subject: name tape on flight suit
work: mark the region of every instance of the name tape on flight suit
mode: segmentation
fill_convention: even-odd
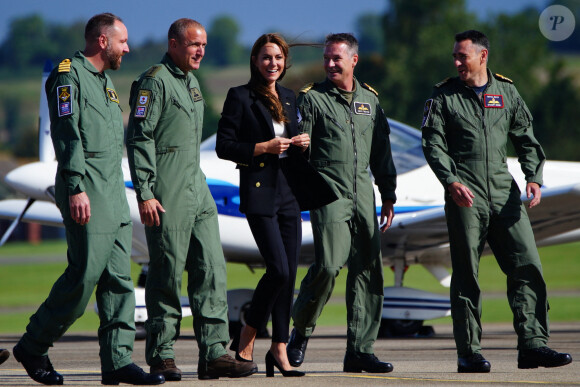
[[[57,88],[58,112],[59,117],[70,115],[73,113],[73,108],[71,100],[71,85],[63,85],[58,87]]]
[[[145,118],[148,112],[152,92],[149,90],[141,89],[138,94],[137,105],[135,109],[134,118]]]
[[[503,96],[501,95],[484,94],[484,106],[487,108],[502,108],[504,107]]]

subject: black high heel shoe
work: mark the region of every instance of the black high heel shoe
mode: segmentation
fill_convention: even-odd
[[[239,352],[236,350],[235,354],[235,358],[237,361],[244,362],[253,362],[253,360],[249,360],[244,358],[240,356]]]
[[[294,370],[285,370],[280,366],[275,358],[269,350],[265,356],[266,370],[266,377],[274,377],[274,365],[284,377],[301,377],[305,375],[305,373],[300,371]]]
[[[238,334],[233,340],[230,346],[230,350],[236,351],[235,352],[235,358],[237,361],[244,362],[253,362],[253,359],[251,360],[246,359],[240,356],[239,351],[240,334]]]

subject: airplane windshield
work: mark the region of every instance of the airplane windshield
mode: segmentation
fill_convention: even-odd
[[[395,120],[388,119],[391,130],[390,138],[394,163],[395,163],[397,174],[402,174],[413,170],[426,164],[421,143],[421,132],[416,129]]]
[[[422,166],[426,164],[421,145],[421,132],[414,128],[392,119],[388,119],[391,130],[390,138],[394,162],[397,170],[397,174],[402,174]],[[215,151],[216,138],[215,134],[205,140],[200,147],[201,151]]]

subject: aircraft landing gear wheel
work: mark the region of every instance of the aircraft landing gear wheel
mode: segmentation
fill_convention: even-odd
[[[379,337],[393,337],[410,336],[414,335],[420,331],[423,325],[424,320],[415,320],[393,319],[382,319],[381,324],[379,330]]]
[[[136,327],[135,340],[144,340],[146,337],[146,333],[145,324],[143,323],[135,323]]]

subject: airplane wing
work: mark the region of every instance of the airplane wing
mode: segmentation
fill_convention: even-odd
[[[437,208],[397,215],[392,226],[381,238],[381,246],[385,263],[390,265],[390,260],[394,257],[404,257],[406,264],[433,264],[450,263],[449,252],[449,240],[446,223],[444,209],[442,206]],[[530,219],[536,240],[538,245],[548,245],[562,242],[554,237],[580,228],[580,183],[561,187],[543,189],[541,204],[527,211]],[[521,198],[524,202],[528,201],[524,194]],[[486,253],[490,253],[490,249],[486,247]]]
[[[38,223],[43,225],[50,226],[63,227],[62,215],[54,203],[50,202],[36,200],[23,216],[22,221]],[[18,217],[22,212],[28,201],[24,199],[9,199],[0,201],[0,219],[5,219],[12,220]]]

